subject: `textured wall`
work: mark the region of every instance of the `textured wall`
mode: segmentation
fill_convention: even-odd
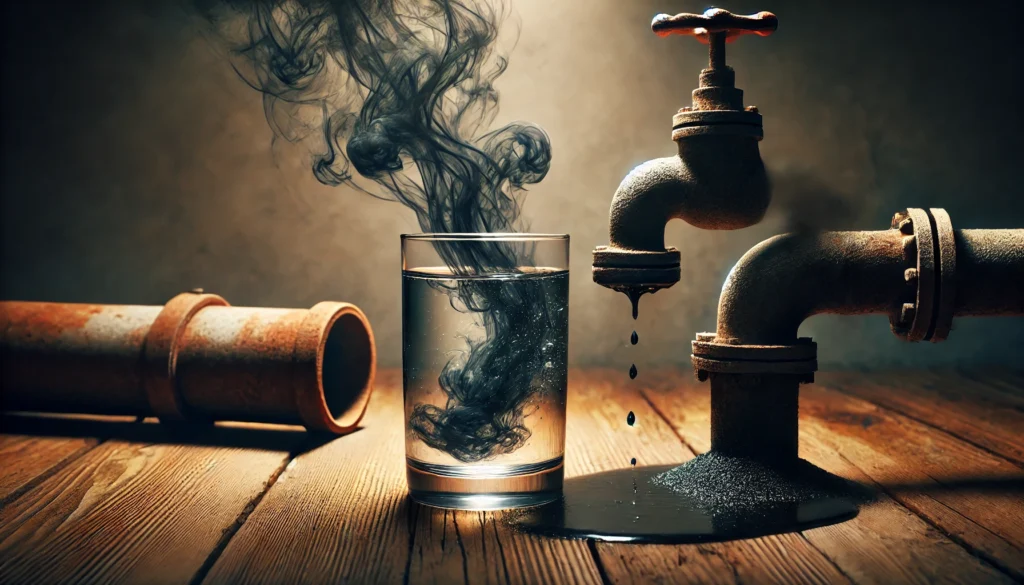
[[[159,304],[178,291],[202,285],[237,304],[305,306],[326,298],[358,302],[373,320],[384,364],[400,364],[399,233],[418,230],[412,214],[398,205],[318,184],[308,170],[309,154],[289,143],[272,144],[258,96],[243,83],[174,2],[104,2],[62,10],[29,3],[4,7],[2,255],[2,298]],[[780,31],[770,39],[743,39],[728,49],[747,103],[758,105],[765,117],[764,157],[771,168],[798,171],[841,197],[821,205],[831,226],[884,229],[893,211],[909,205],[946,207],[957,227],[1018,227],[1024,225],[1024,205],[1017,179],[1024,150],[1021,42],[1009,19],[989,21],[986,33],[970,35],[933,3],[871,1],[846,4],[784,0],[739,1],[724,6],[737,12],[770,9],[780,16]],[[628,300],[590,282],[590,250],[607,241],[607,204],[620,179],[638,162],[671,153],[670,116],[688,100],[707,55],[693,40],[655,38],[647,26],[655,12],[701,11],[703,3],[662,0],[518,0],[513,3],[522,30],[507,73],[499,82],[503,100],[498,122],[522,118],[542,125],[553,138],[554,159],[550,175],[527,196],[525,211],[531,230],[572,234],[571,355],[574,362],[618,365],[687,362],[694,331],[713,329],[717,293],[729,268],[749,246],[785,228],[791,212],[817,208],[806,197],[808,181],[783,180],[772,215],[760,226],[736,232],[706,233],[676,221],[667,229],[667,241],[683,249],[683,282],[641,302],[640,346],[631,348]],[[816,317],[802,331],[817,338],[824,364],[1012,362],[1024,344],[1023,320],[959,320],[948,343],[905,345],[890,335],[886,319]]]

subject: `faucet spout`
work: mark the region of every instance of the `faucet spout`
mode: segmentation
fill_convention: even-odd
[[[701,229],[727,230],[743,228],[758,223],[763,217],[770,201],[770,187],[757,144],[763,138],[762,119],[756,107],[743,107],[743,91],[735,86],[735,72],[725,62],[725,47],[728,40],[742,34],[769,35],[777,26],[776,16],[766,12],[747,17],[736,16],[722,10],[710,10],[701,15],[659,15],[652,23],[652,30],[659,35],[681,34],[694,36],[709,45],[709,66],[700,73],[699,87],[692,92],[692,106],[682,108],[673,117],[672,139],[677,143],[677,156],[655,159],[639,165],[624,178],[612,199],[609,223],[609,245],[594,249],[593,275],[596,283],[626,293],[635,304],[640,295],[672,286],[680,279],[679,250],[665,245],[664,230],[668,221],[679,218]]]
[[[723,135],[699,135],[680,139],[678,156],[651,160],[639,166],[627,175],[618,188],[611,203],[609,226],[610,246],[618,249],[657,252],[665,249],[664,232],[666,224],[673,219],[681,219],[698,228],[712,230],[733,230],[756,224],[763,218],[770,201],[770,188],[756,140],[752,137]]]
[[[758,138],[752,135],[710,132],[683,136],[677,140],[679,153],[675,156],[651,160],[635,168],[624,178],[613,197],[609,217],[609,245],[594,250],[594,279],[597,283],[629,294],[650,292],[669,287],[678,282],[680,256],[677,249],[665,246],[664,235],[666,224],[673,219],[681,219],[701,229],[722,230],[738,229],[758,223],[764,216],[771,198],[770,186],[757,144]]]

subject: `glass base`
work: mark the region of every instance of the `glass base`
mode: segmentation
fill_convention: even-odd
[[[559,456],[551,460],[529,464],[497,465],[452,465],[430,464],[407,457],[407,480],[412,500],[421,504],[433,507],[467,510],[494,510],[537,506],[553,502],[560,497],[564,473],[563,457]]]
[[[410,496],[412,500],[422,505],[438,508],[472,511],[489,511],[540,506],[554,502],[560,497],[561,492],[505,493],[463,493],[410,491]]]

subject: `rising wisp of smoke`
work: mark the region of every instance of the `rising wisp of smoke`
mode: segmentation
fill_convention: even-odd
[[[518,229],[523,186],[541,181],[549,169],[551,149],[548,137],[541,128],[523,122],[489,130],[499,103],[494,84],[508,63],[496,48],[505,7],[481,0],[206,0],[199,6],[230,49],[232,64],[243,80],[262,95],[266,117],[277,138],[313,145],[313,174],[324,184],[353,186],[371,195],[396,200],[415,212],[422,230],[437,233],[513,232]],[[445,405],[415,404],[408,426],[421,440],[463,462],[479,461],[519,449],[531,435],[523,420],[546,375],[542,364],[553,356],[542,356],[555,322],[542,292],[510,285],[496,286],[477,279],[457,279],[444,289],[455,309],[476,314],[485,332],[483,340],[470,342],[464,355],[449,361],[437,380],[447,399]],[[434,245],[454,276],[514,273],[529,261],[529,250],[499,240],[485,244],[444,241]]]

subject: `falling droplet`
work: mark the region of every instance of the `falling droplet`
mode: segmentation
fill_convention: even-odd
[[[633,411],[630,411],[627,416],[627,424],[632,427],[635,423],[636,419],[635,415]]]
[[[635,379],[637,376],[638,372],[636,367],[635,364],[632,364],[629,373],[631,379]]]
[[[638,341],[638,335],[636,331],[633,331],[631,337],[631,344],[633,345],[637,345]]]
[[[630,465],[635,467],[637,461],[635,457],[630,459],[632,460],[629,462],[632,464]]]

